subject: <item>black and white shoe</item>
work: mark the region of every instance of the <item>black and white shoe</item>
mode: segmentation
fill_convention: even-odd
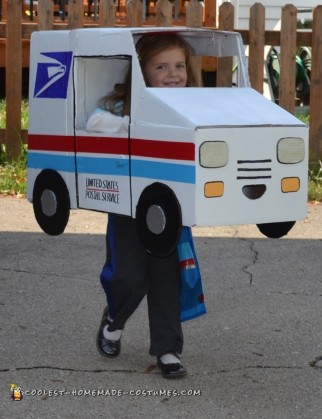
[[[97,335],[96,342],[97,348],[100,354],[106,357],[113,358],[117,357],[120,353],[121,349],[121,339],[117,340],[110,340],[106,338],[103,333],[104,327],[112,324],[108,318],[108,307],[106,307],[104,311],[99,329]]]
[[[168,363],[162,362],[161,358],[159,355],[157,358],[157,364],[161,370],[161,373],[164,378],[179,378],[184,377],[187,373],[185,368],[182,364],[178,355],[178,354],[174,353],[164,354],[167,355],[171,355],[175,358],[173,362]]]

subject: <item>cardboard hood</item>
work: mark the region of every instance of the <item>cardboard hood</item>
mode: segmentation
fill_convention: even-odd
[[[187,128],[212,127],[270,126],[294,126],[305,127],[304,123],[282,108],[264,97],[252,88],[146,88],[141,97],[136,111],[132,108],[132,122],[139,125],[154,125],[179,126]]]

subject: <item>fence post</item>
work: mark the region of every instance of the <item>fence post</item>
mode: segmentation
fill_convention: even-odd
[[[189,27],[199,28],[202,27],[203,11],[204,7],[203,6],[200,2],[199,0],[190,0],[187,6],[186,17],[186,26]],[[202,63],[202,57],[192,57],[192,64],[196,69],[198,73],[201,77]]]
[[[43,0],[38,2],[38,6],[37,10],[38,14],[38,30],[49,30],[53,29],[53,4],[52,0]]]
[[[216,0],[204,0],[204,19],[203,26],[211,28],[215,28],[217,26],[216,17]],[[204,70],[204,74],[211,74],[209,81],[210,85],[216,85],[216,76],[215,76],[217,69],[217,59],[214,57],[203,56],[202,59],[202,69]]]
[[[216,17],[216,0],[205,0],[205,15],[204,26],[207,27],[211,27],[215,28],[217,26]]]
[[[106,0],[104,1],[100,1],[99,8],[99,26],[102,27],[113,27],[115,24],[115,4],[114,0]]]
[[[1,1],[2,1],[2,12],[1,10],[2,14],[1,19],[4,20],[8,19],[7,18],[7,1],[5,1],[0,0]]]
[[[264,79],[263,75],[264,67],[264,59],[265,37],[265,9],[263,5],[259,3],[255,3],[250,10],[249,33],[249,74],[252,87],[258,91],[259,93],[263,94],[263,85]]]
[[[187,7],[186,16],[186,26],[196,28],[201,28],[202,26],[203,10],[204,9],[202,4],[201,4],[199,0],[190,0],[188,3]]]
[[[322,160],[322,119],[321,115],[322,101],[322,65],[321,67],[322,59],[322,5],[315,7],[313,14],[312,39],[312,66],[311,75],[310,98],[310,148],[312,153],[311,157],[313,161]]]
[[[22,82],[22,36],[21,32],[22,10],[22,0],[7,0],[7,5],[6,44],[6,137],[5,135],[7,158],[11,160],[19,158],[21,147],[21,104]]]
[[[294,115],[295,109],[295,98],[296,76],[296,60],[295,62],[297,43],[297,10],[295,6],[288,4],[282,8],[281,30],[280,39],[281,50],[280,61],[281,70],[279,87],[279,105]]]
[[[155,7],[156,13],[156,26],[162,27],[171,26],[172,22],[172,12],[173,6],[169,0],[158,0]]]
[[[127,0],[126,3],[126,17],[127,25],[131,27],[138,27],[142,26],[142,1],[140,0]]]
[[[217,67],[217,87],[232,87],[232,77],[233,61],[231,57],[224,57],[218,58]],[[234,7],[231,3],[225,2],[219,7],[219,29],[224,30],[234,30]]]
[[[84,18],[84,3],[83,1],[75,0],[69,0],[68,5],[68,28],[71,29],[83,28]]]

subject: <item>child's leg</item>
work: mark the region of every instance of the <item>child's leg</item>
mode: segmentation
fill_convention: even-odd
[[[149,316],[151,345],[150,350],[151,355],[161,356],[172,351],[181,354],[183,345],[183,337],[180,316],[180,302],[179,298],[180,288],[180,273],[177,253],[176,251],[168,257],[163,258],[159,258],[149,255],[148,261],[149,288],[147,292]]]
[[[101,282],[107,297],[109,309],[109,315],[113,321],[108,330],[112,331],[118,329],[123,329],[125,323],[138,306],[146,293],[148,285],[146,275],[146,253],[138,240],[135,220],[128,217],[114,215],[110,215],[107,236],[107,262],[104,267],[101,276]]]

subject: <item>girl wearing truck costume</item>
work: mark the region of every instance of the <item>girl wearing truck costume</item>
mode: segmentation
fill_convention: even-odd
[[[126,321],[139,305],[145,295],[147,296],[151,345],[149,354],[157,356],[157,362],[165,378],[181,377],[187,373],[178,355],[182,353],[183,338],[180,315],[180,271],[178,253],[176,249],[164,257],[158,257],[148,253],[139,241],[135,219],[114,214],[109,214],[107,237],[107,257],[101,276],[101,282],[107,297],[108,306],[104,311],[97,337],[97,346],[100,353],[107,357],[116,357],[121,351],[121,335]],[[165,34],[163,35],[145,35],[138,42],[136,46],[144,77],[148,87],[175,87],[200,86],[200,81],[191,66],[190,48],[177,34]],[[96,109],[87,122],[87,131],[120,133],[128,130],[130,107],[130,71],[128,71],[124,85],[117,85],[114,92],[100,101],[101,108]],[[180,253],[180,245],[189,244],[195,266],[193,271],[198,274],[199,270],[193,246],[190,228],[185,227],[178,248]],[[205,313],[203,301],[197,301],[197,307],[201,308],[197,315]]]
[[[242,37],[239,33],[202,28],[168,27],[156,28],[143,27],[139,28],[93,28],[34,32],[31,37],[30,64],[27,195],[39,226],[49,235],[60,235],[68,224],[70,210],[78,208],[109,213],[116,226],[135,220],[137,230],[126,230],[125,236],[113,235],[113,221],[109,222],[108,239],[123,240],[126,247],[129,233],[135,243],[136,238],[149,253],[135,258],[136,276],[143,272],[148,259],[153,265],[153,279],[164,276],[169,269],[176,278],[177,261],[172,261],[178,244],[179,261],[193,259],[182,255],[178,242],[192,226],[205,227],[228,225],[255,224],[264,235],[273,238],[284,237],[298,220],[303,220],[307,213],[308,128],[305,124],[251,87]],[[143,50],[137,56],[136,45],[147,34],[158,34],[160,40],[171,34],[176,35],[189,45],[198,60],[202,57],[230,58],[236,69],[233,82],[224,86],[206,87],[174,88],[149,87],[142,73]],[[126,90],[113,93],[114,108],[108,113],[105,105],[92,116],[103,92],[111,92],[131,64],[131,112],[127,111]],[[138,252],[139,246],[129,249],[129,255],[112,251],[122,245],[108,249],[112,257],[103,269],[122,268],[131,277],[134,269],[126,258]],[[114,133],[89,131],[85,127],[89,119],[94,126],[103,115],[112,119],[123,121],[123,126],[116,125]],[[127,318],[138,304],[136,300],[132,307],[115,328],[121,331]],[[174,362],[180,375],[183,367],[176,357]],[[178,334],[178,350],[182,344],[181,325]],[[188,86],[190,81],[188,60],[186,67]],[[122,265],[114,264],[117,256]],[[111,305],[109,310],[119,311]],[[154,348],[152,353],[159,354]]]

